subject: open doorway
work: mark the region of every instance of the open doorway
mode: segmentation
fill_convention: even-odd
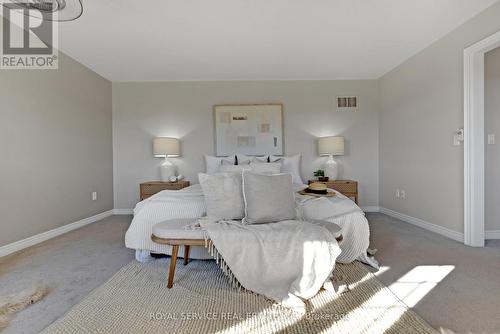
[[[478,42],[464,50],[464,243],[471,246],[484,247],[485,241],[485,55],[500,46],[500,32],[497,33]]]

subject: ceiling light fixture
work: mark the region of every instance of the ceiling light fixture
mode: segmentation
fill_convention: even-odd
[[[40,18],[43,16],[46,20],[59,22],[72,21],[80,17],[83,13],[83,6],[81,0],[11,0],[10,4],[16,5],[17,7],[30,10],[24,15],[28,15]]]

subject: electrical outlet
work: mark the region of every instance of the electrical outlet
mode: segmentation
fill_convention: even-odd
[[[400,198],[400,190],[398,187],[395,192],[395,196],[396,198]]]
[[[405,190],[401,190],[400,193],[401,198],[404,199],[406,198],[406,194]]]
[[[92,201],[96,201],[97,199],[97,192],[92,192]]]
[[[495,134],[488,134],[488,144],[490,145],[494,145],[495,143]]]

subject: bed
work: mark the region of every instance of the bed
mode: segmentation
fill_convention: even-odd
[[[206,208],[203,193],[199,183],[177,191],[165,190],[137,204],[134,210],[134,217],[130,226],[126,233],[125,240],[126,247],[136,251],[136,260],[144,262],[151,260],[150,252],[171,255],[171,247],[154,243],[150,239],[153,225],[166,220],[180,218],[197,218],[205,216]],[[372,257],[367,256],[367,250],[369,246],[369,226],[363,211],[350,199],[337,192],[335,197],[327,198],[318,198],[301,195],[295,192],[308,187],[302,184],[295,184],[294,189],[297,208],[297,218],[304,220],[322,220],[337,224],[341,227],[344,240],[340,246],[342,251],[336,262],[347,263],[359,260],[374,267],[378,267],[376,260]],[[190,253],[190,258],[197,259],[213,259],[203,247],[194,247]]]

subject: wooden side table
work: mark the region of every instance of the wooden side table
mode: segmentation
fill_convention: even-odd
[[[142,183],[140,185],[140,199],[141,201],[163,190],[179,190],[190,186],[190,181],[180,180],[182,181],[172,182],[153,181]]]
[[[309,180],[308,182],[309,184],[314,182],[326,184],[328,188],[336,190],[346,196],[354,200],[355,203],[358,204],[358,182],[351,180],[339,180],[322,182],[315,180]]]

